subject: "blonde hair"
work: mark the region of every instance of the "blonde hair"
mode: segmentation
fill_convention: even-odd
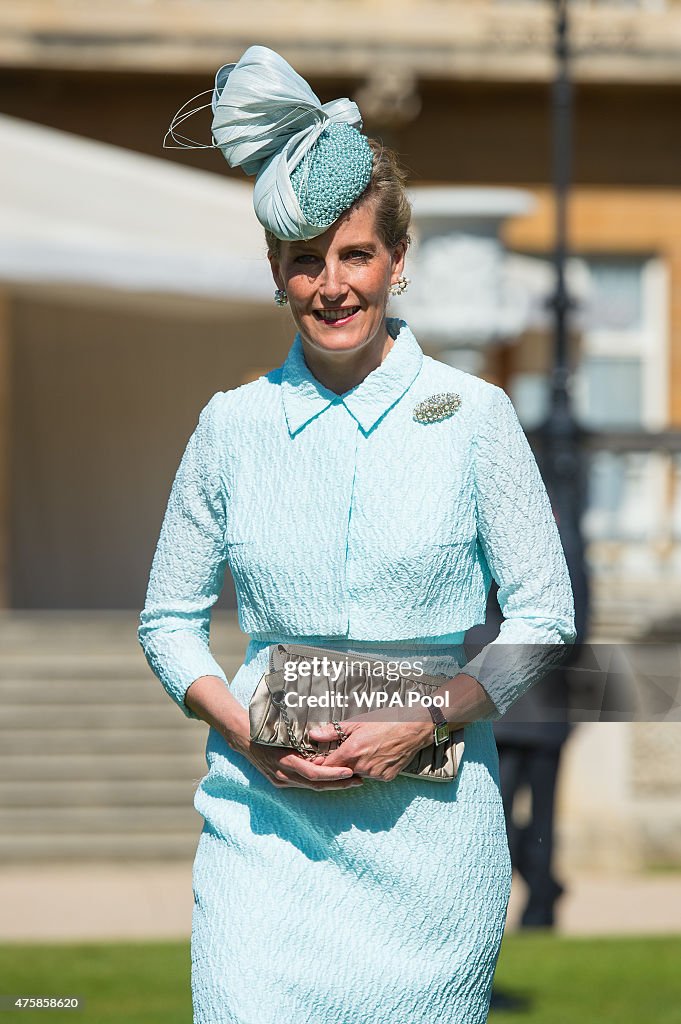
[[[368,141],[373,154],[373,161],[371,179],[366,189],[355,201],[350,208],[369,200],[375,201],[377,233],[386,247],[391,250],[404,241],[409,246],[411,239],[408,230],[410,225],[412,209],[406,191],[407,173],[401,166],[395,152],[376,139],[370,137]],[[280,240],[266,228],[265,233],[268,255],[277,258],[280,253]]]

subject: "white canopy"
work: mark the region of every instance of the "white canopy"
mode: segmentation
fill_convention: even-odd
[[[126,291],[181,294],[271,303],[273,284],[266,258],[264,235],[252,208],[252,181],[241,182],[17,119],[0,114],[0,282],[97,285]]]

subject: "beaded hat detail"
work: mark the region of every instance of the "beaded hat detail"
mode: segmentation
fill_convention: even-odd
[[[256,176],[253,200],[256,214],[261,224],[281,240],[310,239],[324,232],[365,190],[371,179],[373,155],[366,136],[361,133],[362,121],[358,106],[346,97],[322,105],[305,80],[276,52],[264,46],[250,46],[236,63],[224,65],[217,71],[211,102],[213,146],[219,148],[231,167],[241,166],[246,174]],[[189,117],[209,104],[188,110],[186,104],[176,113],[163,145],[170,137],[181,148],[212,148],[193,143],[178,133],[179,126]]]
[[[331,123],[323,130],[316,143],[291,174],[291,184],[305,218],[310,222],[326,229],[358,198],[368,185],[371,177],[373,156],[366,137],[349,124],[341,122]]]

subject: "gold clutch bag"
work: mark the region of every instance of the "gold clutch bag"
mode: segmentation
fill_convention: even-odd
[[[269,669],[260,679],[249,705],[250,737],[252,742],[295,749],[308,759],[337,748],[345,737],[342,729],[343,715],[347,718],[376,707],[409,706],[410,701],[430,696],[449,678],[442,675],[410,675],[397,673],[395,667],[402,662],[313,646],[280,643],[271,647]],[[431,781],[451,781],[455,778],[464,753],[464,728],[450,731],[448,741],[421,748],[400,774]],[[314,725],[333,723],[340,738],[336,741],[316,744],[307,734]],[[333,666],[333,672],[324,671],[325,660]]]

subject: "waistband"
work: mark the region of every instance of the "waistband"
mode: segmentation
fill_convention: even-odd
[[[363,655],[387,659],[421,661],[424,671],[433,674],[441,673],[450,674],[468,660],[463,642],[465,631],[436,637],[422,637],[407,639],[370,641],[336,636],[275,636],[267,634],[268,639],[261,639],[262,634],[251,638],[247,653],[247,660],[257,657],[264,650],[278,643],[295,644],[324,648],[350,654]]]

